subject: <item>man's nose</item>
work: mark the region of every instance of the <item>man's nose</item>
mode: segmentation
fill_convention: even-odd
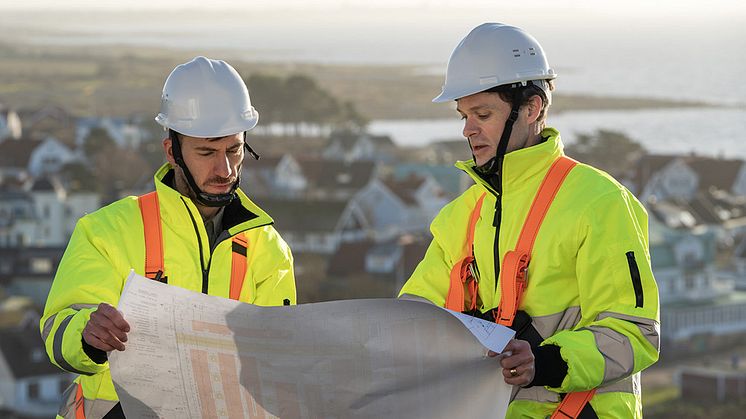
[[[213,170],[215,175],[219,176],[222,178],[228,178],[232,174],[233,170],[230,163],[230,160],[227,155],[223,154],[219,154],[214,164]]]
[[[464,122],[464,127],[462,133],[465,138],[469,139],[471,136],[476,134],[478,130],[477,127],[476,123],[474,123],[472,119],[471,121],[468,117]]]

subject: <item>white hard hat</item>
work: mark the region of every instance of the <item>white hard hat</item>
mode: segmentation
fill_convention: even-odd
[[[221,137],[247,131],[255,127],[258,121],[258,112],[252,107],[247,87],[235,69],[224,61],[214,60],[199,56],[188,62],[177,66],[166,79],[162,93],[160,113],[155,118],[156,122],[166,128],[187,136],[203,138]]]
[[[545,92],[549,103],[551,99],[549,86],[546,80],[556,78],[556,73],[549,66],[543,50],[535,38],[519,28],[499,23],[484,23],[471,31],[454,50],[448,62],[446,78],[441,94],[432,100],[435,102],[444,102],[454,100],[498,86],[516,83],[525,84],[530,81]]]

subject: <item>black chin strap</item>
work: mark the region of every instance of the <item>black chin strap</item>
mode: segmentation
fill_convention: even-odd
[[[207,193],[201,190],[196,183],[183,158],[183,154],[180,145],[178,134],[173,130],[169,129],[169,136],[172,141],[174,160],[184,173],[189,186],[195,194],[195,200],[201,205],[209,207],[222,207],[227,205],[235,199],[237,199],[237,195],[235,192],[239,185],[240,181],[240,173],[241,167],[239,166],[237,178],[229,192],[222,194],[213,194]],[[261,157],[244,141],[244,145],[249,154],[257,160]]]
[[[484,177],[488,178],[502,172],[502,165],[514,124],[518,120],[520,105],[520,93],[516,90],[513,99],[513,105],[509,116],[505,123],[503,131],[494,157],[484,164],[480,166],[475,167],[476,172]],[[476,160],[472,153],[472,155],[476,164]]]

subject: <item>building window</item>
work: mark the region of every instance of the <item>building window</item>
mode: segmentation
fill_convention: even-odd
[[[33,382],[29,383],[27,388],[28,392],[28,399],[31,400],[37,400],[39,397],[39,384],[36,382]]]
[[[51,273],[53,268],[52,264],[52,260],[49,258],[32,258],[30,261],[30,268],[32,273],[42,274],[45,273]]]

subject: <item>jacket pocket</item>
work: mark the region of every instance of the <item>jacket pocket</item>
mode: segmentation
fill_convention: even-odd
[[[644,298],[643,297],[643,292],[639,269],[636,261],[635,256],[633,251],[626,252],[626,255],[636,300],[635,308],[643,307]]]

